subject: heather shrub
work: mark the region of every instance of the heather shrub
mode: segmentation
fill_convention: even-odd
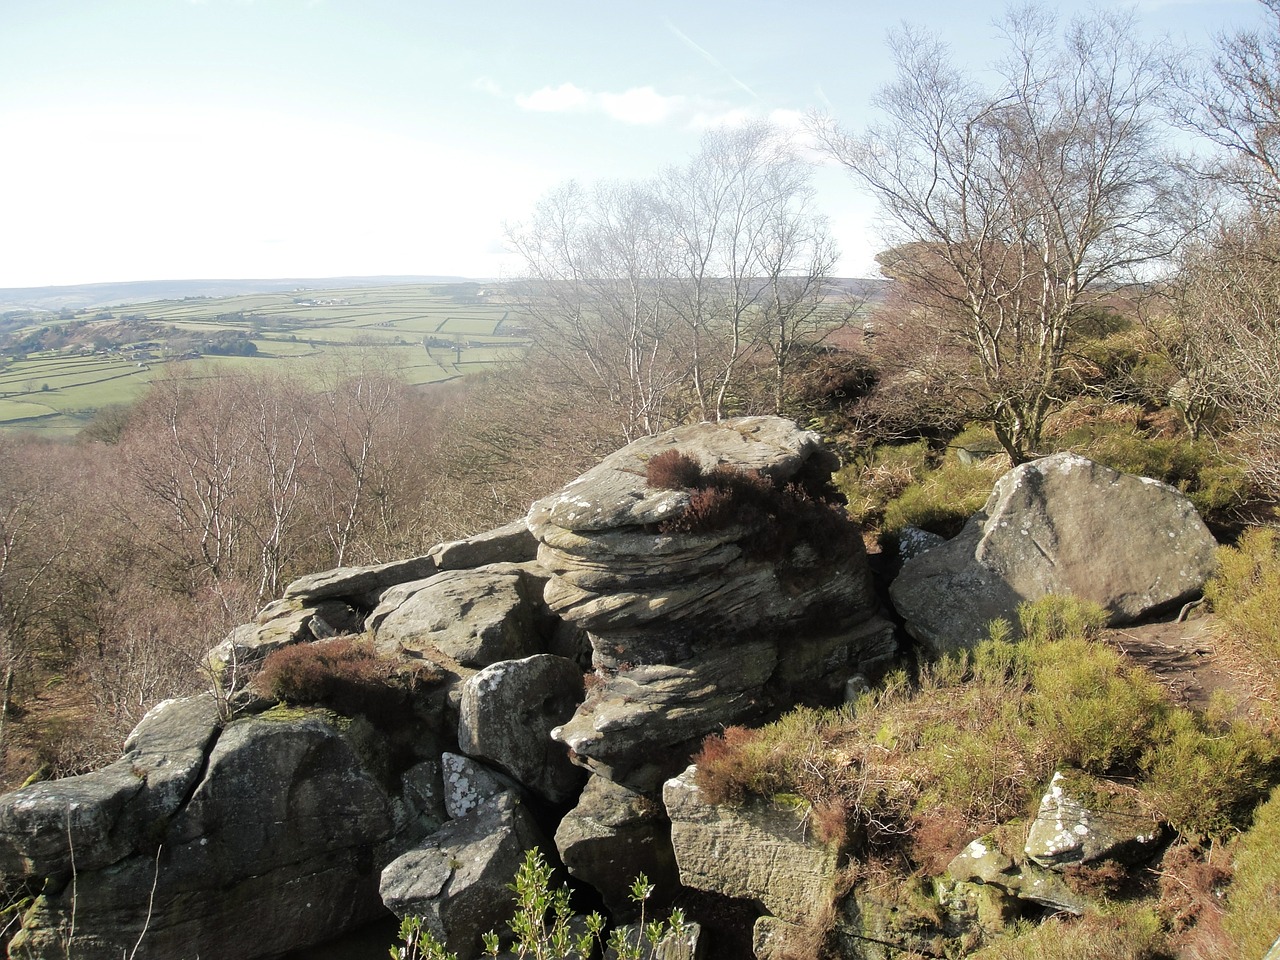
[[[1145,779],[1144,791],[1161,817],[1185,835],[1219,838],[1246,824],[1253,809],[1280,772],[1277,765],[1280,753],[1276,740],[1240,721],[1214,723],[1202,716],[1180,708],[1162,716],[1152,734],[1151,744],[1140,759]]]
[[[1167,704],[1163,689],[1141,669],[1129,666],[1118,651],[1080,637],[1071,637],[1037,648],[1032,673],[1033,696],[1028,710],[1043,747],[1059,762],[1070,764],[1095,774],[1105,774],[1118,768],[1128,769],[1137,762]]]
[[[1037,645],[1074,638],[1095,640],[1099,638],[1109,619],[1107,611],[1096,603],[1068,595],[1049,595],[1037,601],[1020,605],[1018,615],[1022,638],[1033,645]]]
[[[1118,907],[1110,912],[1091,912],[1077,919],[1067,920],[1057,916],[1039,924],[1021,924],[1014,936],[997,938],[989,945],[971,955],[976,960],[1098,960],[1166,960],[1170,954],[1159,916],[1146,905],[1137,904]]]
[[[255,688],[274,699],[293,704],[329,704],[347,713],[361,712],[366,703],[380,692],[384,692],[391,677],[390,665],[376,657],[370,645],[352,637],[339,638],[287,646],[267,657],[254,683]]]
[[[785,558],[799,542],[808,543],[822,560],[834,559],[860,543],[859,530],[843,509],[828,498],[836,494],[825,477],[808,477],[780,486],[758,470],[745,470],[722,464],[703,472],[692,459],[675,451],[667,451],[649,461],[649,472],[666,484],[691,480],[689,501],[682,513],[658,524],[662,533],[709,533],[737,525],[752,532],[743,545],[750,556],[757,559],[779,560]]]
[[[646,465],[646,481],[648,486],[657,489],[691,489],[699,486],[703,478],[703,471],[697,460],[675,449],[669,449],[650,458]]]
[[[1273,790],[1269,799],[1256,809],[1251,827],[1239,838],[1235,848],[1234,877],[1228,892],[1227,913],[1222,926],[1234,940],[1240,957],[1262,957],[1280,934],[1280,787]]]

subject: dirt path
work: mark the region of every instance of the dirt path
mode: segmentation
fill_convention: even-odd
[[[1232,653],[1217,637],[1217,623],[1214,615],[1198,615],[1194,613],[1186,622],[1177,622],[1175,618],[1106,630],[1103,638],[1150,671],[1168,690],[1174,702],[1199,710],[1207,707],[1214,693],[1220,691],[1234,704],[1237,715],[1255,717],[1276,716],[1278,705],[1268,700],[1268,688],[1275,690],[1274,673],[1269,683],[1265,670],[1276,670],[1276,665],[1244,661]]]

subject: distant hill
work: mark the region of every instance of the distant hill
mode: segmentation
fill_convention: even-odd
[[[389,275],[362,277],[296,278],[242,280],[230,279],[139,281],[39,287],[0,288],[0,313],[17,310],[56,312],[152,301],[202,297],[214,298],[287,291],[361,287],[377,287],[406,284],[478,282],[492,282],[492,278],[472,278],[432,275]],[[845,292],[875,302],[887,281],[874,278],[845,278],[836,280],[836,285]]]
[[[20,288],[0,288],[0,312],[15,310],[34,310],[54,312],[150,301],[202,297],[212,298],[303,289],[307,290],[360,287],[376,287],[410,283],[450,283],[465,282],[467,278],[452,276],[390,276],[237,280],[233,279],[142,281]]]

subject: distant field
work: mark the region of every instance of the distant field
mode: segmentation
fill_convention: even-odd
[[[92,308],[73,314],[43,315],[13,337],[15,344],[27,333],[66,324],[75,333],[63,347],[16,356],[0,354],[0,429],[27,429],[66,435],[83,427],[100,407],[136,400],[153,378],[176,370],[200,378],[220,370],[284,370],[306,374],[308,367],[341,358],[343,352],[378,349],[409,383],[424,384],[455,378],[519,355],[528,342],[510,303],[474,284],[405,284],[392,286],[315,290],[136,303],[107,310]],[[193,360],[179,345],[230,334],[251,339],[257,353],[250,356],[203,355]],[[102,345],[106,332],[118,331],[124,319],[162,324],[162,336],[146,336],[146,343]]]

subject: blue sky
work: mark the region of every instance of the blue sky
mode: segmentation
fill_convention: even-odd
[[[965,58],[982,64],[993,52],[1003,3],[726,0],[449,0],[0,0],[0,287],[147,279],[288,277],[393,274],[511,275],[519,267],[504,250],[504,223],[528,217],[537,198],[561,181],[642,178],[690,156],[707,126],[766,116],[788,125],[817,109],[857,128],[869,120],[868,100],[890,75],[885,32],[903,20],[931,25]],[[1143,31],[1206,47],[1215,32],[1262,22],[1255,0],[1149,0],[1134,8]],[[839,271],[849,276],[873,272],[873,210],[836,168],[818,171],[819,202],[845,252]],[[1090,6],[1070,0],[1052,6],[1068,16]]]

